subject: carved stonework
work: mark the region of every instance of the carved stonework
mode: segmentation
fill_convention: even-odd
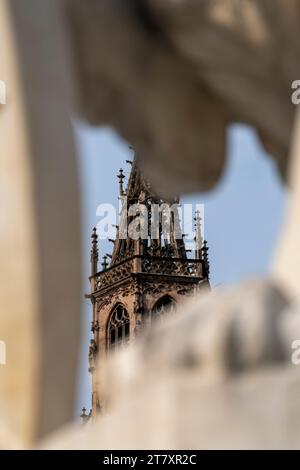
[[[89,353],[89,372],[93,372],[95,370],[96,360],[97,353],[98,349],[96,341],[93,338],[90,342]]]
[[[142,271],[147,273],[156,274],[176,275],[187,276],[196,276],[197,271],[196,267],[203,262],[199,260],[192,260],[172,258],[159,258],[149,257],[142,260]]]
[[[95,290],[99,290],[117,283],[122,280],[127,278],[131,276],[132,270],[132,266],[133,260],[131,259],[114,266],[114,268],[100,273],[95,276]]]
[[[93,234],[92,259],[93,263],[91,281],[92,291],[90,296],[93,306],[93,313],[92,330],[94,338],[91,342],[89,354],[89,361],[93,384],[93,416],[105,405],[106,397],[101,396],[94,376],[95,364],[98,355],[103,357],[123,344],[130,342],[143,332],[145,328],[150,328],[153,320],[162,320],[166,312],[171,312],[182,298],[193,295],[197,289],[205,285],[209,286],[208,277],[209,263],[206,243],[202,248],[198,246],[193,260],[188,258],[183,236],[175,233],[173,223],[169,225],[170,233],[163,231],[162,221],[165,214],[161,213],[158,217],[159,228],[158,232],[159,238],[154,240],[150,236],[150,229],[148,239],[139,240],[125,239],[119,236],[119,227],[117,227],[116,236],[109,267],[106,256],[102,266],[102,271],[93,273],[98,257],[97,237],[94,230]],[[134,160],[126,192],[123,185],[124,175],[123,170],[118,174],[120,196],[127,196],[127,204],[145,204],[148,209],[148,223],[152,220],[151,203],[168,205],[156,197],[152,192],[150,186],[141,175]],[[198,234],[198,242],[201,238],[199,220],[199,215],[196,219]],[[128,224],[135,218],[128,215]],[[177,215],[173,214],[173,222]]]
[[[112,293],[111,289],[107,294],[97,296],[96,299],[96,310],[98,314],[102,308],[112,303],[112,299],[117,297],[126,297],[135,294],[135,293],[137,289],[137,285],[135,281],[132,281],[134,282],[128,284],[128,283],[121,286],[115,287]]]

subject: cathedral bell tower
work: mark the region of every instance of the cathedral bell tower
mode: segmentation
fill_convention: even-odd
[[[131,172],[126,190],[124,190],[124,175],[122,169],[118,175],[120,196],[122,208],[119,226],[116,227],[116,237],[113,241],[112,255],[104,255],[99,271],[99,260],[98,237],[95,228],[92,234],[91,265],[91,292],[90,297],[93,308],[92,330],[93,336],[90,343],[89,358],[89,370],[92,375],[92,416],[105,407],[105,402],[99,394],[96,381],[95,366],[97,357],[104,356],[125,344],[133,341],[143,328],[149,328],[155,319],[162,319],[165,312],[173,309],[184,297],[192,295],[198,290],[209,286],[209,268],[207,243],[202,241],[199,212],[195,218],[195,247],[194,256],[188,257],[183,235],[180,228],[178,208],[178,200],[167,202],[162,200],[154,194],[149,184],[142,176],[137,166],[136,160],[133,159]]]

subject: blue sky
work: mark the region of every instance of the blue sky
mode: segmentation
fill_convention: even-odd
[[[287,198],[287,192],[280,180],[273,162],[263,150],[253,130],[247,126],[235,124],[228,130],[228,162],[222,179],[216,188],[209,193],[193,194],[181,198],[181,202],[203,203],[205,207],[205,237],[208,241],[211,270],[211,284],[213,288],[221,288],[255,276],[264,276],[268,272],[272,255],[280,230]],[[85,277],[84,292],[89,292],[90,252],[90,238],[91,230],[97,223],[96,208],[101,203],[111,203],[118,207],[118,180],[116,176],[122,166],[128,176],[131,167],[124,161],[132,158],[132,152],[128,147],[127,143],[123,141],[110,129],[93,129],[78,123],[76,130],[78,145],[79,167],[81,182],[83,226],[83,250]],[[90,407],[90,389],[87,358],[90,334],[91,307],[88,301],[82,296],[83,320],[84,329],[83,334],[82,359],[78,398],[78,414],[82,406]],[[102,241],[100,245],[100,257],[111,250],[111,243]]]

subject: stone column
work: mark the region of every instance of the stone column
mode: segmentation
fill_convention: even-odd
[[[1,0],[0,5],[0,79],[5,82],[7,90],[6,105],[0,105],[0,203],[1,207],[0,232],[0,339],[6,342],[7,362],[0,370],[0,414],[1,426],[18,436],[25,446],[68,421],[73,416],[76,385],[76,369],[79,346],[81,277],[80,272],[80,224],[78,194],[79,190],[70,113],[70,83],[67,47],[63,33],[61,2],[32,0]]]

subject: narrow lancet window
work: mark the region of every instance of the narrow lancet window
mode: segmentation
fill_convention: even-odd
[[[107,349],[114,349],[129,342],[130,330],[130,324],[129,315],[127,311],[122,304],[117,304],[113,310],[110,316],[108,324],[107,339]]]

